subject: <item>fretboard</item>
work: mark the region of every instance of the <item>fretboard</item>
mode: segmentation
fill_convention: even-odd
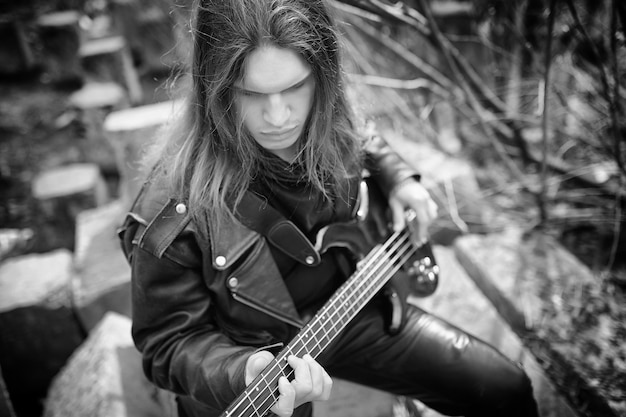
[[[416,248],[410,241],[409,232],[404,231],[394,233],[386,242],[374,248],[360,263],[356,271],[333,295],[308,323],[245,390],[223,413],[221,417],[254,417],[265,416],[278,398],[278,380],[282,375],[293,378],[293,371],[286,361],[291,354],[301,357],[308,353],[314,358],[318,357],[347,325],[415,252]]]

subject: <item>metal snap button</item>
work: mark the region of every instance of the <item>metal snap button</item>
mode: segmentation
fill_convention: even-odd
[[[313,256],[307,256],[305,259],[306,264],[311,265],[313,264],[315,260]]]
[[[230,277],[228,281],[228,286],[231,288],[236,288],[238,285],[238,279],[235,277]]]
[[[175,209],[178,214],[185,214],[187,210],[186,204],[180,203],[176,205]]]
[[[221,267],[225,265],[226,263],[226,259],[225,257],[220,255],[215,258],[215,263],[216,265]]]

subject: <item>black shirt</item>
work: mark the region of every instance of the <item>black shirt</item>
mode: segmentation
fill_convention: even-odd
[[[296,164],[290,164],[276,156],[267,156],[263,174],[252,183],[250,190],[263,198],[286,218],[291,221],[314,243],[317,231],[330,223],[349,220],[352,206],[356,200],[356,192],[350,194],[348,186],[343,192],[331,193],[340,195],[328,198],[321,191],[316,189],[305,179],[302,167]],[[333,249],[322,255],[320,265],[313,267],[301,264],[286,255],[278,249],[270,245],[270,249],[297,308],[300,312],[318,309],[346,278],[346,273],[338,267],[336,256],[340,255]]]

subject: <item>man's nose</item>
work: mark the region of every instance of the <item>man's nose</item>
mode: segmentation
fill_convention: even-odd
[[[285,101],[281,94],[272,94],[268,96],[268,101],[263,113],[264,120],[268,123],[274,126],[279,127],[283,126],[288,121],[291,114],[291,110],[289,105]]]

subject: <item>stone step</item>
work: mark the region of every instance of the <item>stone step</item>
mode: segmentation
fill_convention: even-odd
[[[129,101],[125,89],[116,82],[88,82],[80,89],[72,93],[69,98],[69,107],[74,113],[77,121],[83,130],[78,145],[84,161],[97,164],[104,175],[119,175],[114,150],[103,131],[103,124],[106,117],[110,112],[120,110],[129,107]]]
[[[77,163],[57,167],[40,172],[33,180],[32,193],[37,205],[39,227],[37,228],[38,236],[38,250],[43,251],[61,247],[74,249],[74,234],[76,218],[81,211],[102,205],[108,201],[108,191],[98,166],[91,163]]]
[[[458,259],[475,283],[497,309],[498,313],[519,337],[563,395],[582,416],[626,416],[626,388],[623,377],[626,372],[626,346],[623,342],[623,336],[626,332],[626,303],[610,303],[602,300],[614,300],[614,296],[602,296],[610,287],[549,236],[539,233],[525,234],[519,229],[512,228],[485,236],[469,235],[457,239],[454,249]]]
[[[132,104],[138,104],[142,102],[143,98],[143,93],[138,74],[136,70],[128,47],[127,42],[123,36],[111,36],[103,38],[91,39],[84,42],[78,51],[85,74],[86,81],[101,82],[115,82],[125,87],[128,93],[128,96]]]
[[[45,396],[51,380],[84,338],[82,330],[75,319],[70,296],[70,285],[72,270],[72,254],[65,248],[43,254],[32,254],[7,259],[0,266],[0,351],[0,365],[6,385],[16,411],[20,415],[39,415],[41,401]]]
[[[72,282],[72,296],[77,315],[85,329],[90,330],[102,319],[106,312],[111,311],[130,317],[131,313],[130,286],[130,268],[122,252],[116,231],[123,221],[125,212],[119,199],[104,206],[84,211],[78,215],[76,227],[76,246],[74,260],[74,267],[75,271]]]
[[[105,133],[113,145],[115,151],[117,162],[120,172],[121,182],[119,196],[129,206],[139,190],[145,176],[140,161],[145,148],[156,141],[159,129],[174,119],[181,107],[181,103],[177,101],[168,101],[111,112],[104,121],[104,129]]]
[[[110,110],[114,111],[129,107],[126,94],[123,88],[118,83],[112,82],[89,82],[82,86],[82,88],[73,92],[69,98],[69,104],[71,108],[87,111],[95,109],[99,109],[105,111]]]
[[[173,410],[169,409],[169,397],[158,390],[147,380],[143,373],[140,354],[133,345],[131,334],[131,323],[130,318],[111,312],[106,314],[93,330],[85,342],[77,349],[61,372],[57,375],[51,385],[44,407],[43,417],[159,417],[168,415]]]

